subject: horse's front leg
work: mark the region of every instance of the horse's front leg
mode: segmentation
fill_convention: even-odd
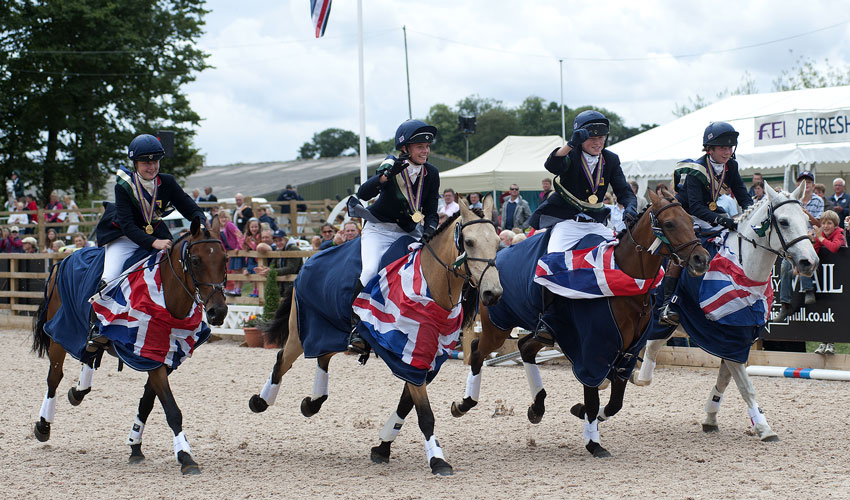
[[[716,382],[705,404],[704,409],[706,413],[705,419],[702,423],[702,428],[704,432],[719,432],[717,416],[725,392],[732,377],[732,374],[726,361],[721,359],[721,361]]]
[[[382,441],[379,445],[371,449],[371,458],[374,463],[386,463],[389,461],[391,448],[392,443],[398,435],[402,427],[407,416],[413,407],[414,403],[407,384],[405,384],[396,411],[389,418],[379,433],[379,437]]]
[[[609,452],[601,446],[598,426],[600,419],[598,416],[600,408],[599,389],[595,387],[584,386],[584,417],[583,438],[586,449],[596,458],[603,458],[611,456]],[[579,403],[570,410],[574,415],[578,413]]]
[[[420,428],[425,438],[425,442],[426,454],[432,474],[444,476],[453,475],[453,469],[450,464],[445,461],[443,452],[434,434],[434,427],[435,421],[433,412],[428,399],[426,385],[416,386],[408,383],[406,384],[411,395],[416,409]]]
[[[48,440],[50,436],[51,425],[55,417],[56,399],[56,390],[63,377],[63,368],[66,352],[62,346],[55,342],[51,341],[48,350],[48,356],[50,363],[47,380],[48,387],[41,406],[39,420],[34,425],[34,435],[38,441],[44,442]]]
[[[317,358],[317,365],[314,380],[314,384],[312,396],[305,397],[302,401],[300,408],[303,415],[309,418],[319,412],[323,404],[328,399],[328,384],[329,376],[328,372],[330,359],[336,353],[329,353]]]
[[[451,408],[452,416],[461,417],[477,405],[480,396],[481,378],[481,369],[488,354],[500,348],[510,334],[510,331],[500,330],[490,322],[486,307],[482,307],[480,315],[482,330],[480,337],[472,342],[472,346],[470,358],[470,370],[468,374],[465,395],[461,402],[453,402]]]
[[[133,464],[141,462],[146,458],[141,449],[142,443],[142,436],[146,422],[153,408],[155,402],[156,394],[151,387],[150,381],[145,383],[143,395],[140,399],[137,414],[128,437],[127,443],[131,448],[131,453],[129,459],[129,463]]]
[[[768,442],[778,441],[779,437],[771,428],[767,422],[763,413],[757,402],[754,387],[750,378],[743,364],[725,360],[723,361],[729,365],[729,369],[742,397],[748,406],[748,413],[752,427],[761,441]]]
[[[283,376],[303,352],[303,348],[298,331],[296,303],[293,299],[289,319],[289,333],[282,349],[278,352],[275,364],[259,395],[255,393],[249,400],[249,407],[255,414],[265,411],[269,406],[274,404],[280,388],[280,384]]]
[[[94,360],[90,360],[88,364],[85,363],[81,364],[81,369],[79,379],[76,387],[69,388],[68,394],[68,398],[71,405],[75,406],[79,405],[87,394],[91,391],[93,375],[95,371],[94,366]]]
[[[536,424],[540,422],[545,412],[545,404],[546,392],[543,387],[542,378],[536,360],[537,353],[545,346],[543,344],[533,339],[533,335],[527,335],[518,341],[518,345],[530,390],[533,401],[529,407],[527,413],[527,417],[531,423]]]
[[[670,336],[665,339],[651,340],[647,341],[640,370],[632,373],[631,380],[635,385],[642,386],[647,386],[652,382],[654,370],[656,366],[656,360],[658,353],[668,340],[674,334],[671,332]]]
[[[166,420],[174,435],[173,446],[176,458],[181,465],[181,471],[184,475],[191,474],[200,474],[200,468],[194,459],[188,442],[182,428],[182,414],[173,396],[168,380],[168,372],[166,367],[163,365],[148,373],[148,382],[159,399],[165,413]]]

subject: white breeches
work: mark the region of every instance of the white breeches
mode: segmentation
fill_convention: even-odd
[[[416,232],[408,233],[402,229],[395,223],[377,223],[367,222],[361,233],[361,251],[362,269],[360,277],[360,281],[365,287],[369,280],[378,274],[378,268],[381,258],[388,248],[399,239],[402,235],[409,235],[413,237],[417,237]]]
[[[592,222],[581,222],[567,219],[556,224],[549,229],[551,233],[547,248],[547,253],[560,252],[567,251],[577,244],[580,239],[589,234],[597,234],[609,240],[613,239],[616,235],[612,228],[600,223]]]
[[[105,245],[104,267],[102,279],[108,283],[115,279],[122,273],[123,265],[128,258],[140,247],[125,236],[121,237]]]

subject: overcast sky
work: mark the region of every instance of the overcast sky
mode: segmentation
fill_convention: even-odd
[[[365,81],[367,136],[380,140],[391,137],[399,123],[408,117],[402,25],[407,27],[413,117],[424,118],[434,103],[454,104],[472,93],[516,106],[532,94],[553,102],[560,99],[559,59],[564,59],[564,103],[570,107],[589,105],[605,107],[621,115],[628,125],[670,122],[673,108],[698,94],[711,99],[724,88],[735,89],[748,71],[761,92],[772,91],[772,81],[801,56],[845,66],[850,65],[850,8],[844,0],[801,1],[773,0],[689,2],[644,0],[583,2],[548,0],[521,2],[513,0],[363,0],[366,77]],[[359,131],[356,0],[334,0],[325,36],[315,40],[308,0],[209,0],[206,33],[199,42],[213,68],[205,71],[186,89],[193,107],[203,118],[196,140],[209,165],[295,159],[300,145],[325,128],[336,127]]]

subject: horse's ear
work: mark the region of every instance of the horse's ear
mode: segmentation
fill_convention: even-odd
[[[466,200],[462,198],[459,203],[461,213],[462,220],[466,221],[478,218],[470,209]]]
[[[774,198],[777,193],[767,182],[764,182],[764,190],[767,195],[768,195],[768,199],[770,199]]]
[[[803,197],[805,190],[806,183],[804,182],[800,182],[796,189],[792,192],[791,197],[792,199],[799,200]]]
[[[197,236],[200,230],[201,224],[201,218],[199,217],[195,217],[192,221],[190,227],[190,232],[192,236]]]
[[[213,216],[211,230],[215,232],[219,232],[220,230],[220,220],[218,214],[217,214]]]
[[[469,207],[467,199],[465,197],[461,197],[459,201],[459,205],[468,209]]]
[[[652,190],[647,190],[652,205],[655,205],[659,200],[659,196]]]
[[[482,210],[485,215],[485,218],[489,218],[492,212],[494,203],[494,199],[492,193],[488,193],[484,198],[482,204]]]

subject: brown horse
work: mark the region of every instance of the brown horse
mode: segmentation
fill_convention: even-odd
[[[173,318],[186,318],[198,302],[205,307],[209,323],[219,326],[224,320],[227,310],[223,289],[226,278],[227,257],[219,236],[219,222],[216,216],[210,229],[203,227],[199,218],[194,219],[187,235],[177,240],[168,253],[168,257],[160,262],[163,294],[167,310]],[[57,281],[65,266],[56,272],[51,271],[46,287],[45,299],[41,304],[35,320],[32,350],[42,357],[47,354],[50,364],[47,380],[48,388],[42,407],[40,419],[34,426],[34,435],[40,442],[50,439],[50,427],[55,413],[56,391],[63,376],[63,365],[67,351],[79,359],[83,353],[79,346],[84,345],[87,334],[84,325],[76,332],[65,332],[76,346],[72,348],[69,341],[64,345],[53,339],[44,329],[44,325],[59,312],[63,301],[74,303],[74,297],[61,297]],[[182,414],[172,394],[168,380],[171,369],[161,363],[157,368],[148,371],[148,377],[129,439],[131,450],[129,461],[134,464],[145,459],[141,449],[143,429],[157,396],[161,403],[169,426],[174,434],[174,450],[183,474],[201,473],[182,430]],[[86,355],[77,387],[72,387],[68,393],[69,402],[76,407],[91,390],[91,380],[97,358]],[[108,352],[117,356],[113,347],[109,345]],[[65,260],[75,259],[77,252]]]
[[[652,204],[632,228],[628,228],[620,234],[620,241],[613,254],[618,267],[631,277],[646,280],[655,280],[664,257],[673,258],[687,264],[690,274],[702,274],[708,269],[709,255],[695,236],[691,218],[666,190],[660,197],[649,191]],[[584,403],[576,404],[570,412],[585,421],[584,437],[587,450],[598,458],[610,455],[599,443],[598,422],[614,415],[622,406],[629,371],[634,368],[634,359],[642,345],[642,338],[650,317],[651,298],[648,294],[572,301],[574,307],[583,307],[591,302],[606,300],[618,328],[621,341],[619,352],[609,366],[608,378],[613,379],[611,395],[608,404],[600,411],[599,387],[584,385]],[[480,390],[481,369],[485,356],[503,345],[514,325],[500,325],[509,328],[504,331],[492,323],[488,307],[482,307],[481,312],[482,331],[480,338],[475,341],[470,359],[471,369],[468,378],[465,399],[452,403],[452,414],[459,418],[477,404]],[[518,345],[532,392],[533,402],[528,411],[528,418],[533,423],[540,423],[545,409],[544,402],[546,395],[536,362],[536,355],[543,346],[529,335],[521,338]],[[511,308],[511,300],[520,300],[506,292],[498,306]],[[594,332],[585,327],[581,333],[592,336]],[[501,273],[505,272],[501,267],[501,260],[496,261]]]
[[[462,299],[462,293],[465,283],[478,289],[482,304],[493,304],[498,301],[502,292],[497,273],[493,266],[499,242],[491,221],[475,213],[462,200],[459,221],[456,216],[445,222],[421,251],[422,272],[431,297],[440,308],[450,312]],[[326,268],[322,253],[311,258],[302,270],[295,284],[295,293],[290,312],[278,310],[277,320],[267,327],[267,334],[275,340],[285,344],[261,393],[250,397],[249,406],[255,413],[263,412],[275,401],[283,376],[304,352],[303,337],[306,344],[312,336],[331,337],[339,340],[317,357],[316,377],[312,396],[305,397],[300,405],[303,416],[311,417],[317,413],[328,396],[328,368],[331,357],[346,349],[348,331],[341,326],[333,327],[321,331],[315,326],[299,332],[299,306],[306,309],[306,300],[298,290],[305,294],[320,286],[310,280],[320,281],[325,274],[340,273],[349,263],[338,256],[346,251],[343,245],[335,254],[324,254],[329,261]],[[379,434],[382,443],[372,449],[371,459],[379,464],[389,462],[391,445],[409,412],[415,407],[420,429],[424,435],[428,462],[433,474],[450,475],[454,471],[446,461],[434,434],[434,416],[428,400],[426,382],[419,385],[406,381],[397,409]],[[489,196],[483,203],[483,214],[491,214],[493,202]],[[349,317],[336,318],[336,325],[349,325]],[[323,312],[332,308],[328,305]]]

